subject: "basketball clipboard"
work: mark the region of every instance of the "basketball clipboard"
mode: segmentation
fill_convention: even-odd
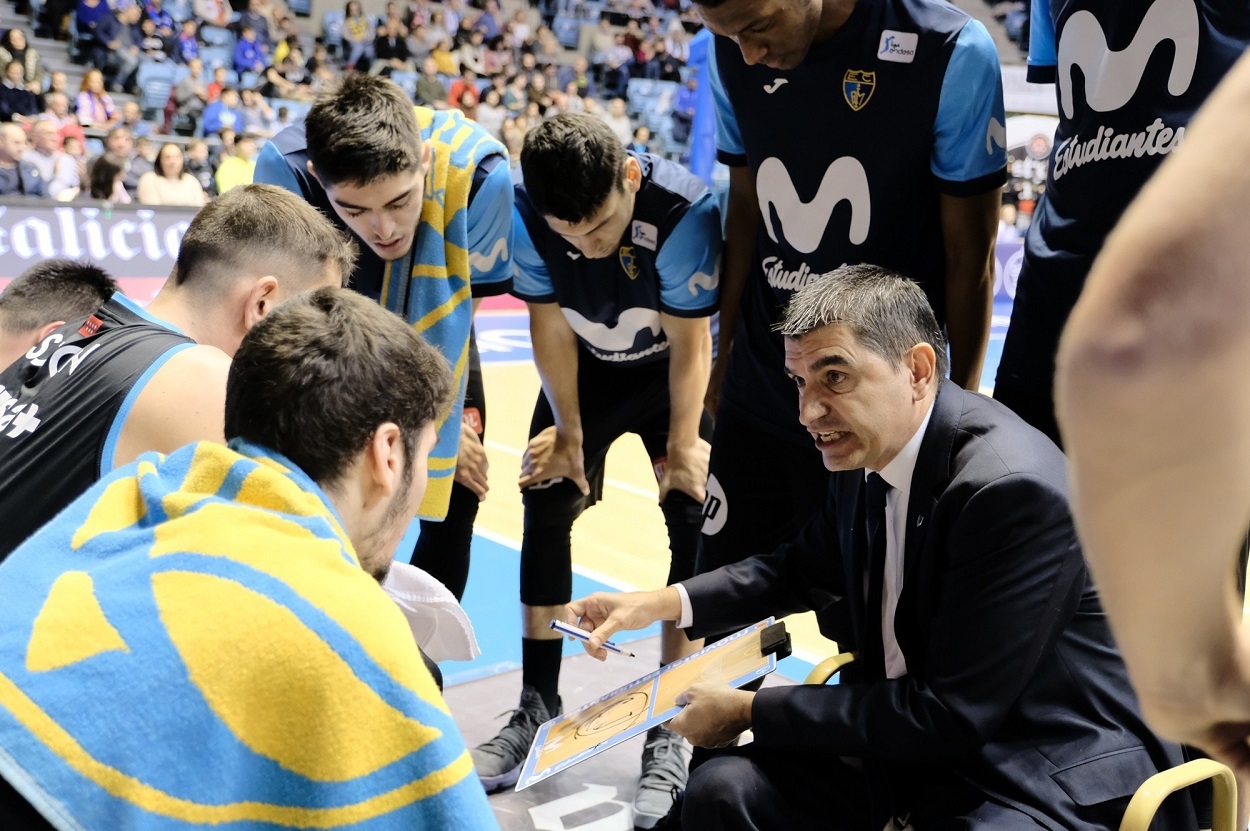
[[[519,791],[550,777],[673,718],[683,709],[676,702],[677,696],[694,684],[702,682],[726,683],[734,687],[740,687],[775,670],[777,654],[764,655],[761,650],[760,633],[774,622],[770,617],[611,692],[575,710],[552,719],[540,727],[522,768],[516,787]]]

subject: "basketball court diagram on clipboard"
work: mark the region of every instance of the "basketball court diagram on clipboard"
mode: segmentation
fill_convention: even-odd
[[[515,790],[522,790],[671,719],[681,711],[677,696],[696,683],[710,682],[739,687],[776,670],[777,654],[763,655],[759,636],[774,620],[770,617],[605,695],[577,709],[544,723],[539,729],[523,766]]]

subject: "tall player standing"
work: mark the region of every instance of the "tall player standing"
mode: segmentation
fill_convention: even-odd
[[[991,254],[1006,163],[1000,69],[994,45],[984,27],[948,3],[928,0],[700,0],[701,16],[716,37],[710,74],[718,120],[718,157],[731,168],[721,300],[720,346],[707,402],[716,415],[699,573],[774,547],[800,528],[824,500],[828,478],[812,438],[798,423],[796,390],[783,371],[783,344],[772,328],[789,297],[811,279],[847,263],[868,262],[909,275],[923,287],[939,321],[949,332],[952,381],[976,390],[989,330],[992,289]],[[861,442],[851,431],[817,437],[820,444]]]

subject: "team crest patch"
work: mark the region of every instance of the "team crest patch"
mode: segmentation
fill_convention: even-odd
[[[859,111],[868,103],[875,89],[876,76],[875,72],[848,69],[843,80],[843,90],[844,98],[853,111]]]
[[[640,271],[634,249],[634,246],[622,246],[619,251],[619,260],[622,267],[625,272],[632,281],[639,276]]]

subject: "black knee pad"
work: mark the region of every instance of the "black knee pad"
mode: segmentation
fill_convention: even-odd
[[[661,505],[668,533],[671,556],[667,584],[671,585],[694,576],[696,560],[700,543],[703,505],[685,493],[671,490]]]
[[[532,606],[548,606],[561,605],[571,600],[571,531],[573,523],[584,508],[585,498],[571,481],[564,480],[552,484],[526,488],[522,494],[524,506],[524,534],[521,555],[520,592],[522,604]]]

